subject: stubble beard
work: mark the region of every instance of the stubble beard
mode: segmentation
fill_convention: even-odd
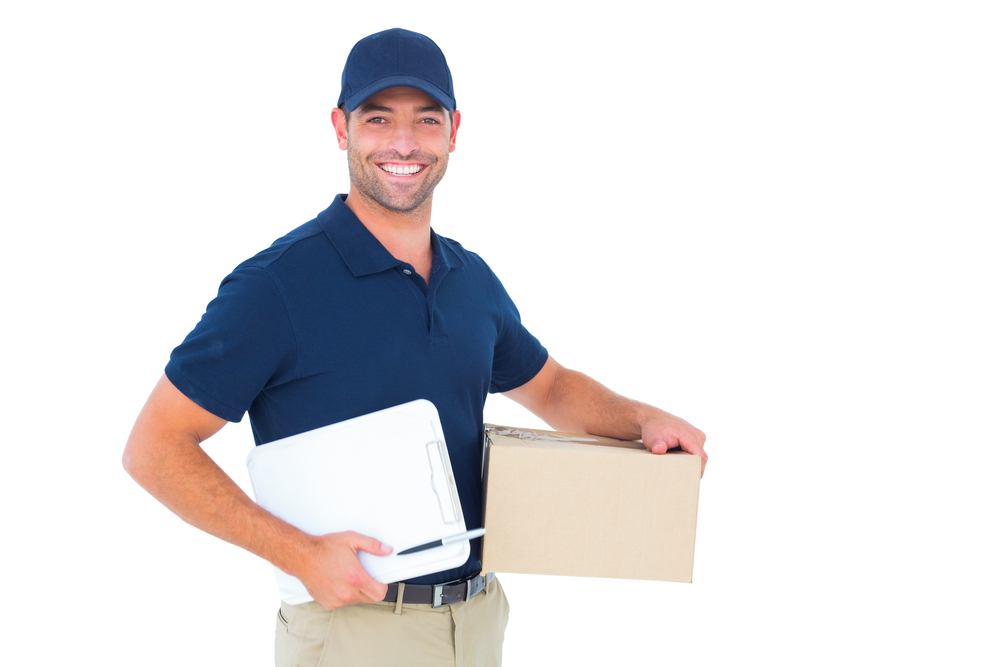
[[[421,207],[431,196],[435,187],[441,180],[447,168],[448,158],[446,153],[441,160],[432,154],[418,152],[406,158],[396,153],[382,153],[363,156],[355,146],[348,146],[348,163],[350,180],[360,194],[388,210],[397,213],[410,213]],[[427,173],[418,189],[408,191],[405,195],[392,192],[379,174],[382,170],[377,166],[376,162],[410,162],[412,161],[427,163],[424,169]]]

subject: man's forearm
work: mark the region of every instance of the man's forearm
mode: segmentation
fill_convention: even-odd
[[[550,356],[542,369],[527,383],[505,394],[523,405],[558,430],[587,433],[623,439],[640,439],[653,454],[663,454],[671,448],[680,447],[702,459],[702,473],[708,458],[704,450],[705,434],[681,418],[649,405],[620,396],[582,373],[564,368]]]
[[[235,482],[208,456],[197,442],[182,436],[175,436],[169,441],[153,445],[141,442],[142,435],[133,434],[122,461],[126,471],[148,492],[187,523],[263,558],[288,572],[307,548],[310,536],[269,513],[251,500]]]
[[[272,515],[251,500],[205,452],[199,444],[223,427],[225,421],[198,406],[180,392],[164,375],[156,386],[133,427],[123,457],[123,465],[128,473],[153,496],[189,524],[262,557],[300,580],[316,601],[328,609],[361,602],[380,601],[386,593],[386,586],[374,580],[361,566],[357,553],[360,549],[381,557],[393,551],[376,539],[350,531],[316,536],[308,534]]]
[[[387,586],[376,581],[363,568],[356,553],[361,550],[384,557],[392,550],[376,539],[350,531],[317,536],[310,535],[270,514],[251,500],[204,452],[196,442],[175,441],[157,451],[170,451],[168,456],[134,455],[136,450],[127,448],[123,463],[134,479],[155,497],[184,520],[198,528],[262,557],[300,580],[315,600],[327,609],[363,602],[375,602],[383,599]]]
[[[654,412],[662,412],[653,407],[617,394],[581,372],[559,367],[547,400],[541,410],[543,419],[558,430],[587,433],[628,440],[642,438],[642,425]]]

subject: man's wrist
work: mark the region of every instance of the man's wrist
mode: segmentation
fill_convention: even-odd
[[[293,576],[302,569],[302,565],[315,550],[316,537],[301,530],[273,516],[276,522],[275,526],[276,530],[264,540],[261,556],[286,573]]]
[[[661,418],[667,414],[663,411],[650,405],[636,401],[632,401],[633,407],[631,418],[635,429],[641,439],[646,430],[647,425]]]

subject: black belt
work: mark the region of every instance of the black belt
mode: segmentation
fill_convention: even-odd
[[[460,580],[434,585],[426,585],[404,584],[402,603],[413,604],[430,604],[434,607],[441,607],[470,599],[486,588],[487,583],[493,580],[495,574],[491,572],[486,575],[473,575]],[[388,591],[383,601],[390,602],[397,602],[399,584],[393,583],[388,585]]]

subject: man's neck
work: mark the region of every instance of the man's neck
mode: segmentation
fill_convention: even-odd
[[[368,230],[395,258],[410,264],[428,281],[432,262],[432,252],[430,238],[430,226],[432,194],[415,210],[403,213],[389,210],[361,194],[352,185],[345,203]]]

